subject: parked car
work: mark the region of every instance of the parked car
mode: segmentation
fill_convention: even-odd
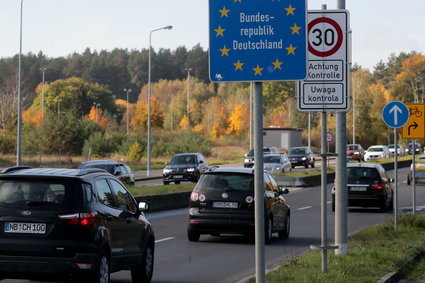
[[[347,159],[356,160],[359,162],[363,161],[365,152],[363,148],[360,144],[348,144],[347,147],[346,156],[347,154]]]
[[[417,158],[415,165],[415,183],[421,183],[425,182],[425,155],[419,155]],[[409,185],[412,183],[413,179],[413,164],[411,164],[410,169],[407,176],[407,184]]]
[[[295,168],[295,166],[303,166],[307,169],[310,164],[311,168],[315,168],[315,159],[314,154],[310,148],[308,147],[292,147],[288,153],[288,159],[290,160],[292,168]]]
[[[264,169],[270,173],[272,174],[275,173],[281,173],[288,172],[292,171],[291,163],[284,152],[280,154],[272,154],[264,155],[263,159],[264,165]]]
[[[348,207],[377,207],[382,211],[386,211],[393,208],[393,194],[394,194],[392,186],[393,179],[389,178],[385,170],[382,165],[373,163],[347,163],[347,179],[348,201]],[[332,211],[335,211],[335,185],[332,189]]]
[[[191,194],[189,204],[189,220],[187,234],[189,241],[198,241],[201,234],[210,234],[214,235],[227,234],[243,234],[251,237],[255,234],[254,193],[254,170],[251,168],[219,168],[213,167],[204,173]],[[283,197],[283,194],[287,194],[289,190],[278,185],[275,179],[269,173],[264,172],[264,196],[257,199],[264,201],[265,215],[265,239],[266,243],[270,243],[272,239],[272,233],[277,232],[280,238],[285,239],[289,237],[290,227],[290,208],[287,202]]]
[[[109,282],[111,272],[130,269],[133,282],[150,282],[153,273],[155,240],[153,229],[143,213],[149,208],[149,204],[145,202],[138,203],[122,183],[115,177],[101,169],[94,168],[82,169],[55,169],[20,167],[10,167],[0,173],[0,258],[0,270],[1,278],[39,279],[44,280],[62,279],[87,282]]]
[[[375,146],[370,146],[367,150],[364,156],[364,160],[367,161],[374,160],[382,158],[389,158],[390,156],[390,154],[387,146],[383,145],[373,145]]]
[[[413,153],[413,148],[415,148],[415,154],[421,154],[421,145],[419,143],[415,143],[415,146],[413,146],[413,143],[409,143],[406,148],[405,150],[408,155],[412,155]]]
[[[397,156],[404,156],[405,154],[405,150],[399,143],[397,146]],[[390,152],[390,157],[394,157],[395,153],[396,149],[395,151],[395,146],[394,144],[390,144],[389,146],[388,144],[389,154]]]
[[[77,167],[78,169],[93,168],[98,168],[103,169],[120,179],[124,183],[128,185],[135,185],[135,180],[134,175],[132,171],[128,165],[124,163],[111,160],[95,160],[91,161],[87,161],[82,163]]]
[[[247,168],[252,168],[254,165],[254,149],[251,149],[248,154],[245,155],[244,162],[244,167]],[[279,154],[280,152],[278,148],[273,146],[269,147],[263,147],[263,153],[264,155],[269,154]]]
[[[169,163],[166,163],[166,166],[163,170],[163,184],[167,185],[171,182],[178,184],[182,181],[186,181],[197,182],[202,174],[208,169],[208,164],[204,156],[200,153],[181,153],[174,155]]]

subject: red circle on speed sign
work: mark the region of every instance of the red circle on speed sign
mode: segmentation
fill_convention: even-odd
[[[338,24],[337,22],[332,19],[324,17],[320,17],[312,21],[308,24],[308,32],[310,33],[313,27],[318,24],[322,23],[326,23],[332,26],[335,30],[337,34],[337,40],[335,44],[331,49],[326,51],[322,51],[315,49],[314,48],[309,39],[308,48],[309,52],[319,57],[327,57],[332,55],[338,51],[342,44],[343,40],[343,33],[341,28]]]
[[[332,143],[334,140],[334,136],[332,132],[327,132],[326,135],[326,140],[328,143]]]

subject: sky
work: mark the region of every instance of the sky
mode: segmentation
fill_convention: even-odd
[[[22,54],[31,52],[36,54],[41,51],[50,58],[67,56],[75,52],[82,53],[88,46],[92,51],[109,50],[120,48],[131,50],[149,48],[149,35],[151,31],[172,24],[173,30],[160,30],[152,33],[151,43],[153,49],[166,48],[173,50],[183,45],[190,49],[199,43],[205,50],[209,47],[208,36],[208,27],[209,15],[208,0],[23,0],[22,33]],[[352,62],[372,71],[379,61],[387,62],[390,55],[405,52],[416,51],[425,55],[425,0],[346,0],[345,5],[350,14],[350,24],[352,32]],[[19,53],[19,36],[21,0],[0,0],[0,57],[10,57]],[[309,10],[321,9],[322,4],[326,4],[328,9],[337,9],[337,0],[307,0]],[[242,0],[246,1],[273,1],[271,0]]]

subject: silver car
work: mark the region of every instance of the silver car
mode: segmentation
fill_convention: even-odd
[[[268,171],[270,173],[281,173],[288,172],[292,171],[291,163],[288,158],[286,154],[282,153],[280,154],[270,154],[264,155],[263,159],[264,161],[264,170]]]

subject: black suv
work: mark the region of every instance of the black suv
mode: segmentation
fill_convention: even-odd
[[[189,220],[187,233],[189,241],[198,241],[201,234],[210,234],[214,235],[225,234],[243,234],[249,236],[254,235],[255,229],[255,218],[254,212],[255,208],[254,197],[254,169],[248,168],[219,168],[213,167],[204,173],[191,194],[189,204]],[[288,238],[290,229],[290,209],[288,204],[282,195],[288,193],[289,190],[278,185],[275,179],[269,174],[264,172],[264,198],[260,201],[264,201],[265,213],[265,239],[266,243],[270,243],[272,239],[272,233],[277,232],[280,238],[284,239]]]
[[[348,206],[350,207],[354,206],[361,207],[378,207],[382,212],[393,208],[393,197],[394,193],[391,184],[394,179],[389,178],[383,166],[379,164],[367,163],[347,163],[347,179],[348,201]],[[335,185],[332,189],[332,211],[335,211]]]
[[[110,160],[95,160],[91,161],[87,161],[82,163],[78,166],[78,169],[91,168],[98,168],[106,170],[106,171],[120,179],[122,182],[128,185],[134,185],[135,183],[134,175],[130,168],[127,164]]]
[[[311,168],[315,168],[315,159],[314,154],[310,148],[308,147],[292,147],[288,153],[288,159],[290,160],[292,168],[295,168],[295,166],[303,166],[307,169],[310,164]]]
[[[174,155],[169,163],[166,163],[166,166],[163,170],[163,184],[167,185],[171,182],[178,184],[182,181],[188,181],[197,182],[202,174],[208,169],[208,164],[204,156],[200,153],[181,153]]]
[[[143,212],[149,208],[149,204],[145,202],[138,203],[118,179],[101,169],[52,169],[44,168],[32,169],[28,167],[9,167],[0,173],[0,279],[9,278],[48,279],[65,278],[90,282],[109,282],[110,273],[130,269],[133,282],[150,282],[153,273],[154,257],[154,233]]]
[[[247,168],[252,168],[254,165],[254,149],[251,149],[248,154],[245,154],[244,163],[244,167]],[[263,147],[263,153],[264,155],[269,154],[280,154],[280,152],[278,148],[274,146],[270,146],[272,147]]]

